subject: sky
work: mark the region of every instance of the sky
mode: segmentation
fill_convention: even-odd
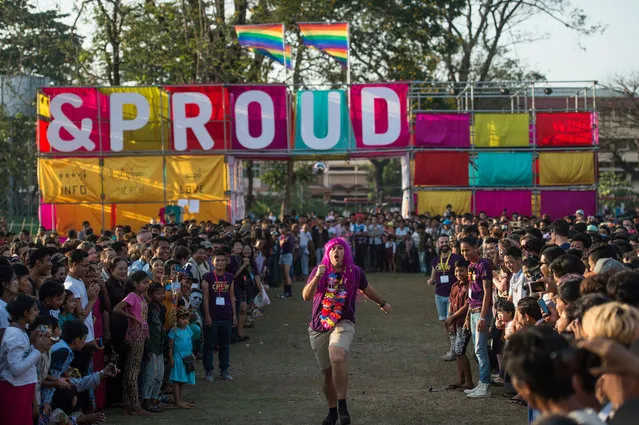
[[[535,34],[545,34],[547,39],[514,46],[510,49],[511,56],[525,64],[527,69],[539,71],[551,81],[597,80],[602,83],[609,82],[617,74],[626,74],[632,71],[639,71],[639,57],[637,53],[636,42],[639,38],[639,0],[574,0],[573,4],[578,5],[594,21],[608,26],[602,35],[580,36],[545,15],[536,16],[523,24],[523,30]],[[34,0],[40,9],[57,8],[64,12],[72,12],[74,0]],[[89,35],[91,27],[83,23],[79,28],[79,32],[85,36]]]

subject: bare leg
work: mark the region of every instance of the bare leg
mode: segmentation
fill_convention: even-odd
[[[329,408],[333,408],[337,407],[337,395],[333,381],[333,377],[332,368],[328,367],[330,368],[322,370],[322,385],[323,391],[327,401]]]
[[[283,264],[285,265],[282,265],[285,282],[285,285],[289,285],[289,286],[293,283],[291,282],[290,269],[290,265]]]
[[[461,368],[463,374],[464,380],[464,385],[472,387],[474,386],[473,383],[471,370],[469,361],[465,354],[459,355],[457,360],[458,364]]]
[[[338,401],[346,399],[347,394],[348,376],[346,360],[347,354],[343,348],[335,346],[329,347],[329,355],[331,363],[333,382]]]
[[[237,333],[240,339],[244,337],[244,328],[246,321],[247,303],[245,302],[241,302],[240,305],[239,318],[237,328]]]

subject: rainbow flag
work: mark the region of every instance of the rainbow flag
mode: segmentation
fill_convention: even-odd
[[[283,24],[263,24],[259,25],[242,25],[234,26],[240,45],[247,48],[251,51],[268,57],[277,62],[290,68],[292,67],[290,46],[286,46],[286,50],[284,50],[284,28]]]
[[[305,44],[316,48],[332,57],[339,62],[342,67],[347,68],[348,64],[349,38],[348,23],[299,23],[299,27],[304,39]]]

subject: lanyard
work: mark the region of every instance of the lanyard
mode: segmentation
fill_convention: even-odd
[[[442,272],[444,272],[448,271],[449,267],[449,263],[452,253],[449,253],[446,262],[444,266],[443,259],[443,258],[440,254],[440,268]]]
[[[218,296],[219,297],[223,296],[222,295],[222,292],[220,284],[219,286],[218,276],[214,271],[213,273],[216,284],[218,288],[217,290]]]

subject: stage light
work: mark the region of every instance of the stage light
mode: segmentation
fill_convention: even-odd
[[[553,93],[553,89],[549,87],[547,87],[544,89],[544,93],[547,95],[551,95]]]
[[[328,169],[328,167],[325,163],[321,162],[316,162],[313,167],[312,172],[315,175],[321,175],[325,174]]]

